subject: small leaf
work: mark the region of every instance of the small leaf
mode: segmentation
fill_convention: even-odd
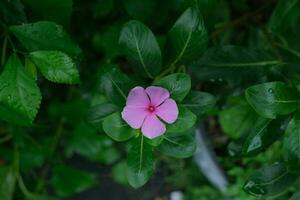
[[[35,23],[12,26],[8,29],[15,35],[25,48],[30,51],[49,50],[54,50],[61,51],[68,54],[73,57],[78,57],[81,51],[77,44],[75,44],[73,40],[71,40],[70,36],[64,31],[63,27],[52,22],[41,21]]]
[[[167,63],[173,65],[180,63],[184,63],[189,62],[198,57],[206,50],[208,42],[208,35],[199,9],[195,8],[189,8],[181,15],[172,28],[168,34],[167,39],[165,51],[166,51]]]
[[[164,135],[164,139],[161,145],[158,146],[158,150],[162,152],[163,154],[176,158],[187,158],[193,155],[196,149],[196,145],[195,138],[191,135],[189,131],[178,134],[166,134]],[[194,129],[191,130],[194,131]]]
[[[0,170],[0,199],[3,200],[13,200],[13,195],[15,188],[16,181],[16,177],[14,171],[12,167],[1,167]]]
[[[258,113],[262,116],[268,118],[276,118],[277,115],[285,115],[290,113],[296,110],[298,106],[298,98],[295,92],[291,89],[287,87],[284,83],[280,82],[269,82],[249,87],[246,91],[246,98],[248,102],[254,109]]]
[[[94,186],[96,183],[95,179],[95,175],[73,168],[63,165],[57,165],[54,169],[52,178],[51,180],[53,188],[57,195],[61,197],[67,197],[76,193],[78,193],[83,191]]]
[[[145,143],[144,137],[142,134],[141,136],[130,141],[127,160],[127,178],[130,185],[135,188],[138,188],[144,185],[151,177],[153,173],[154,167],[153,155],[152,148],[146,141]]]
[[[269,166],[264,167],[258,170],[252,175],[250,176],[243,187],[246,192],[257,197],[269,197],[276,196],[286,191],[290,187],[291,187],[298,178],[299,177],[299,173],[295,173],[288,171],[288,170],[284,164],[280,163],[276,163]]]
[[[106,117],[109,115],[110,115],[118,110],[118,107],[113,104],[103,103],[105,104],[99,104],[91,107],[87,112],[87,121],[94,126],[99,130],[102,130],[102,123],[105,117]]]
[[[181,73],[177,73],[175,74],[170,75],[163,77],[164,78],[158,80],[153,83],[154,85],[163,87],[167,89],[169,91],[171,98],[179,102],[183,100],[189,92],[191,88],[191,81],[190,77],[186,74]]]
[[[167,131],[171,133],[176,133],[185,131],[193,127],[196,122],[197,118],[195,114],[194,114],[188,109],[183,106],[178,106],[179,110],[179,114],[177,120],[172,124],[168,124],[167,127]]]
[[[129,126],[121,117],[121,113],[120,112],[116,112],[103,119],[103,128],[104,132],[114,140],[117,141],[125,141],[129,139],[133,136],[137,134],[137,130],[130,127]]]
[[[117,67],[113,65],[108,64],[102,66],[101,71],[99,75],[97,92],[99,92],[105,94],[108,100],[118,106],[122,106],[123,107],[127,98],[127,95],[129,92],[134,86],[134,85],[130,78],[125,74],[120,71]]]
[[[79,73],[75,65],[75,64],[70,57],[66,54],[62,52],[56,51],[37,51],[30,53],[30,57],[35,65],[36,65],[44,76],[50,81],[57,83],[61,83],[72,84],[79,83],[80,79],[79,77]]]
[[[153,34],[150,29],[140,22],[133,20],[125,24],[121,32],[119,42],[124,53],[131,64],[139,73],[145,77],[152,78],[160,72],[161,66],[161,52],[158,44]]]
[[[216,100],[214,96],[210,94],[205,92],[195,91],[191,91],[184,100],[182,104],[180,104],[189,109],[195,114],[199,116],[205,114],[211,110],[212,110],[216,103]]]
[[[22,125],[31,125],[38,111],[42,97],[39,89],[35,82],[28,74],[25,70],[17,56],[14,53],[9,59],[6,64],[3,72],[0,77],[0,118],[6,121],[17,124]]]

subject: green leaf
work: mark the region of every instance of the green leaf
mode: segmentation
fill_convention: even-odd
[[[240,103],[231,107],[220,112],[219,117],[220,123],[223,130],[229,137],[233,138],[237,138],[244,134],[245,133],[250,129],[252,128],[258,116],[258,114],[250,107],[251,106],[244,101]]]
[[[81,50],[78,46],[70,37],[64,30],[63,27],[52,22],[42,21],[34,23],[12,26],[9,29],[18,39],[27,50],[31,51],[50,50],[54,50],[61,51],[73,57],[77,57],[81,54]]]
[[[35,80],[37,80],[37,71],[36,67],[29,57],[27,55],[25,58],[25,69],[28,74]]]
[[[99,104],[91,107],[87,112],[87,121],[99,130],[102,130],[102,123],[105,117],[106,117],[109,115],[110,115],[118,110],[118,107],[113,104],[105,103],[103,104]]]
[[[195,8],[189,8],[181,15],[172,28],[168,34],[167,39],[165,51],[168,64],[174,65],[178,63],[184,63],[189,62],[202,55],[202,53],[206,50],[208,42],[208,35],[199,9]]]
[[[180,104],[189,109],[195,114],[198,116],[201,115],[205,114],[213,109],[216,103],[216,100],[214,96],[210,94],[205,92],[195,91],[191,91],[184,100],[182,104]]]
[[[289,123],[284,136],[283,143],[283,148],[285,160],[288,165],[288,167],[292,169],[299,170],[300,156],[300,112],[298,111]]]
[[[298,106],[298,98],[296,93],[291,89],[287,87],[284,83],[280,82],[269,82],[249,87],[246,91],[246,98],[248,102],[254,109],[258,113],[262,116],[268,118],[276,118],[277,115],[285,115],[290,113],[296,110]]]
[[[42,97],[39,89],[34,80],[28,75],[17,56],[14,53],[9,59],[6,64],[3,72],[0,77],[0,118],[6,121],[17,124],[22,125],[31,125],[38,111]]]
[[[295,193],[294,194],[289,200],[299,200],[300,198],[300,191],[299,191]]]
[[[163,154],[176,158],[186,158],[192,156],[196,150],[196,144],[195,139],[190,132],[191,131],[187,131],[179,134],[168,134],[168,133],[164,135],[164,139],[162,143],[158,146],[158,150],[162,152]],[[190,130],[194,131],[194,128]]]
[[[188,109],[183,106],[178,105],[179,113],[177,120],[172,124],[168,124],[167,127],[167,131],[171,133],[176,133],[185,131],[193,127],[196,122],[197,118],[198,117],[194,114]]]
[[[103,93],[111,103],[115,104],[115,105],[123,107],[127,98],[127,96],[129,92],[134,86],[134,85],[130,78],[125,74],[120,71],[117,67],[113,65],[108,64],[102,66],[98,80],[98,85],[97,92]]]
[[[69,24],[72,13],[72,8],[73,4],[72,0],[62,0],[64,1],[58,0],[45,0],[41,1],[37,0],[23,0],[26,5],[29,6],[32,11],[39,16],[44,20],[54,21],[55,22],[66,26]]]
[[[73,194],[81,192],[96,185],[95,175],[90,173],[89,173],[73,168],[63,165],[57,165],[54,169],[52,178],[51,180],[52,186],[56,194],[61,197],[67,197],[73,195]]]
[[[33,63],[37,66],[43,75],[44,76],[50,81],[57,83],[75,84],[80,82],[79,73],[74,62],[72,60],[68,55],[62,52],[58,51],[37,51],[30,53],[30,59],[31,57]]]
[[[120,162],[113,166],[112,171],[112,177],[114,181],[125,186],[128,186],[128,183],[126,174],[124,172],[126,171],[127,167],[126,161],[121,161],[123,162]]]
[[[1,167],[0,170],[0,199],[3,200],[13,200],[13,194],[15,189],[16,179],[15,173],[13,169],[13,167]]]
[[[140,137],[132,139],[129,144],[130,145],[129,147],[127,161],[127,178],[130,185],[135,188],[138,188],[144,185],[151,177],[153,173],[154,169],[154,165],[152,147],[144,140],[144,136],[140,134]]]
[[[0,19],[2,19],[8,24],[18,24],[26,21],[26,16],[24,11],[24,7],[21,1],[19,0],[7,1],[9,0],[2,0],[4,1],[0,1]]]
[[[288,190],[288,188],[292,186],[297,179],[298,179],[299,175],[298,173],[293,173],[289,171],[288,170],[284,164],[280,163],[274,163],[274,164],[264,167],[258,170],[248,178],[243,188],[246,192],[257,197],[267,197],[276,196]]]
[[[132,128],[121,118],[121,114],[120,112],[116,112],[104,118],[103,123],[103,128],[104,132],[114,140],[117,141],[125,141],[136,135],[138,130]]]
[[[201,80],[222,79],[235,80],[241,78],[254,79],[258,76],[261,76],[263,72],[263,67],[271,66],[273,65],[280,64],[280,62],[271,57],[267,52],[247,49],[243,47],[228,45],[227,46],[213,47],[206,51],[202,57],[197,61],[193,63],[190,67],[194,76]]]
[[[244,132],[242,136],[238,139],[231,142],[228,147],[229,155],[237,157],[243,156],[244,157],[254,156],[266,149],[283,135],[280,126],[282,122],[281,119],[275,120],[268,119],[257,116],[255,121],[253,122],[252,126],[247,127]]]
[[[133,20],[125,24],[121,32],[119,42],[124,53],[134,69],[138,71],[142,76],[152,78],[160,72],[161,68],[161,52],[158,44],[153,34],[150,29],[140,22]]]
[[[164,77],[160,79],[155,81],[153,84],[157,86],[160,86],[165,88],[169,91],[171,98],[172,98],[176,101],[181,102],[186,96],[189,92],[191,88],[191,80],[189,76],[189,75],[181,73],[176,73]]]
[[[26,200],[59,200],[56,198],[45,195],[35,194],[28,194],[25,199]]]

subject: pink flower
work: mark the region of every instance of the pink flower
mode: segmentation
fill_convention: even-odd
[[[164,123],[160,119],[171,125],[173,123],[178,119],[178,108],[176,103],[173,99],[169,98],[170,96],[169,92],[165,89],[161,87],[151,86],[145,89],[139,86],[132,89],[129,93],[126,104],[122,112],[122,117],[129,125],[131,127],[135,129],[141,129],[143,135],[148,138],[152,139],[161,135],[166,132],[166,127]]]

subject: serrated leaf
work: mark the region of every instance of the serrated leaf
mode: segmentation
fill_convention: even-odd
[[[249,87],[245,92],[247,101],[254,109],[257,113],[264,117],[269,118],[276,118],[277,115],[285,115],[290,113],[296,110],[299,104],[297,94],[296,92],[286,86],[283,82],[269,82]]]
[[[9,59],[6,64],[3,72],[0,77],[0,118],[6,121],[17,124],[22,125],[31,125],[38,111],[42,97],[39,89],[34,80],[28,75],[17,56],[14,53]]]
[[[188,109],[183,106],[178,105],[179,113],[177,120],[172,124],[168,124],[167,127],[167,131],[171,133],[176,133],[185,131],[193,127],[196,122],[197,118],[197,116]]]
[[[134,70],[135,70],[145,77],[152,78],[160,72],[161,66],[161,52],[158,44],[153,34],[150,29],[140,22],[133,20],[126,23],[121,31],[119,42],[124,53],[131,64]]]
[[[120,112],[116,112],[104,118],[103,123],[103,128],[104,132],[114,140],[119,141],[125,141],[137,134],[137,130],[130,127],[129,126],[121,117],[121,113]]]
[[[299,176],[299,173],[294,173],[289,171],[284,164],[280,163],[276,163],[262,168],[258,170],[248,178],[243,188],[246,192],[254,196],[259,197],[269,197],[276,196],[286,191],[287,191],[288,188],[292,186]]]
[[[168,34],[167,39],[165,51],[168,64],[174,65],[178,63],[185,63],[189,62],[198,57],[206,50],[208,42],[208,35],[199,9],[195,8],[188,8],[179,18],[174,25]]]
[[[58,51],[36,51],[30,53],[30,57],[32,61],[39,69],[43,75],[44,76],[50,81],[57,83],[75,84],[80,82],[79,73],[74,62],[72,60],[68,55],[62,52]]]
[[[127,160],[127,178],[130,185],[135,188],[138,188],[144,185],[151,177],[153,173],[154,169],[154,165],[152,148],[144,139],[144,135],[139,135],[141,136],[130,141]]]
[[[44,21],[40,21],[35,23],[12,26],[9,29],[18,39],[26,49],[30,51],[51,50],[55,50],[64,52],[73,57],[77,57],[81,54],[81,50],[78,46],[70,37],[64,30],[63,27],[52,22]]]
[[[183,100],[189,92],[191,88],[191,80],[189,76],[189,75],[181,73],[176,73],[164,77],[158,80],[154,81],[153,85],[160,86],[165,88],[169,91],[171,98],[179,102]]]

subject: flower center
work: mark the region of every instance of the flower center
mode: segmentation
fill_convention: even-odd
[[[149,106],[148,109],[148,111],[153,112],[155,111],[155,106]]]

